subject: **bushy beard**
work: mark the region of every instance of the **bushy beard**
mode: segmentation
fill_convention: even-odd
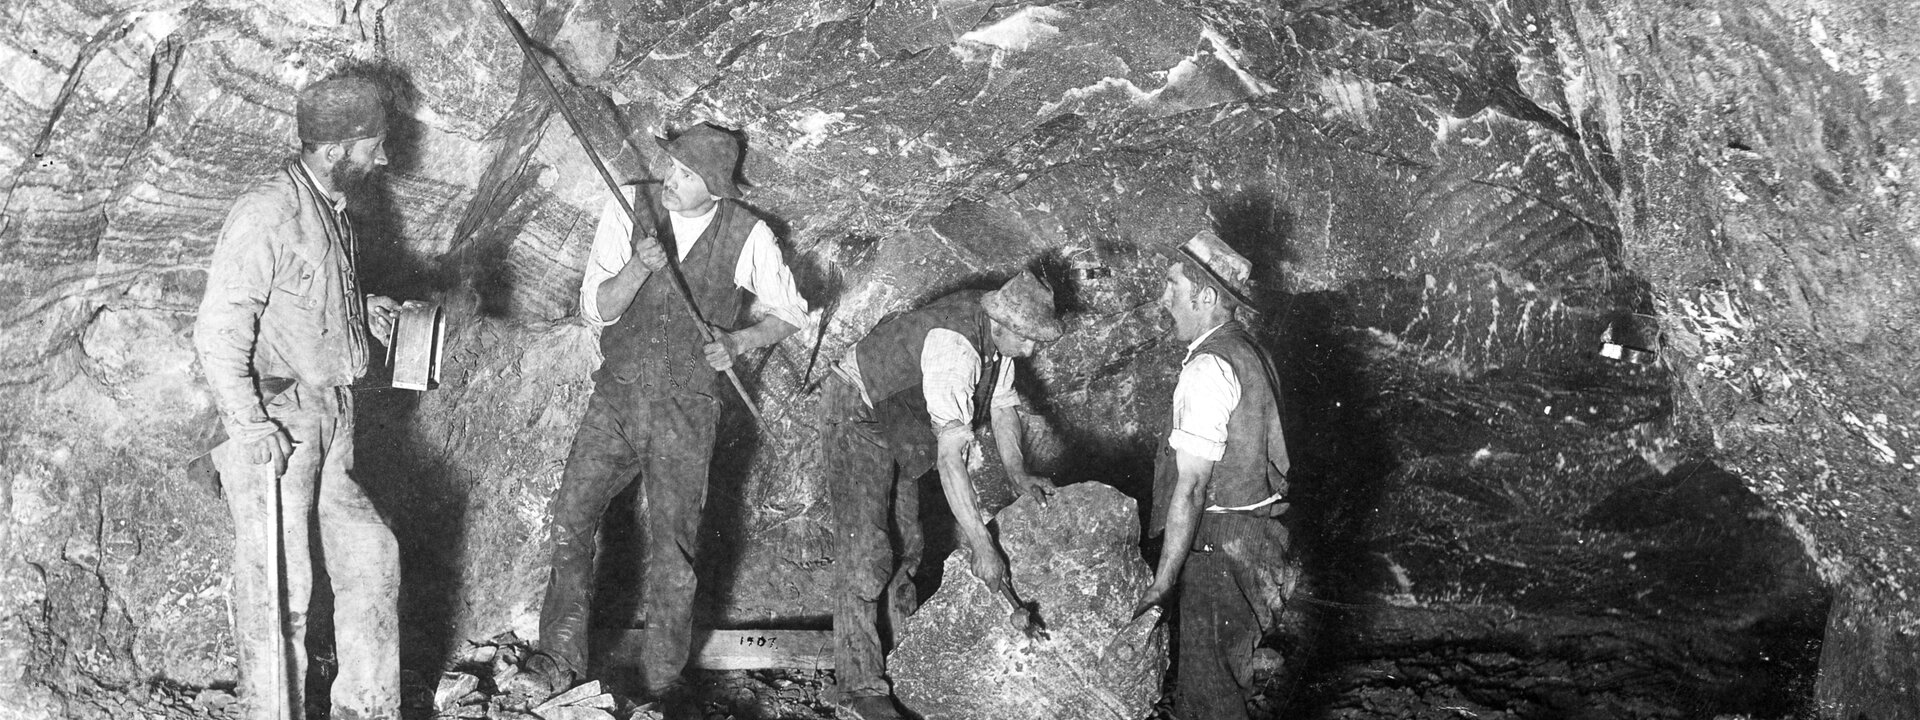
[[[329,179],[335,191],[342,193],[350,193],[364,190],[373,174],[375,167],[371,164],[361,165],[355,164],[352,160],[343,158],[340,162],[336,163],[329,172]]]

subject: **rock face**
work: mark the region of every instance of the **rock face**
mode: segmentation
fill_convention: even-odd
[[[1641,715],[1899,717],[1920,706],[1917,592],[1920,585],[1919,383],[1920,269],[1920,6],[1901,0],[1485,2],[1438,0],[1103,2],[511,0],[506,4],[556,56],[592,141],[627,179],[642,177],[651,142],[623,151],[615,137],[711,119],[746,131],[751,202],[768,215],[823,326],[740,362],[769,422],[726,419],[702,553],[712,624],[822,623],[829,606],[832,558],[810,383],[883,315],[1035,264],[1058,280],[1073,332],[1024,366],[1030,463],[1064,482],[1100,480],[1142,499],[1181,348],[1156,325],[1160,265],[1148,248],[1212,227],[1256,261],[1261,336],[1275,351],[1287,403],[1306,594],[1327,602],[1294,617],[1282,644],[1311,692],[1288,701],[1291,714],[1360,707],[1339,694],[1395,655],[1434,652],[1429,706],[1522,714],[1574,702],[1519,681],[1495,694],[1473,685],[1492,665],[1448,662],[1494,636],[1511,658],[1587,672],[1571,688],[1606,684],[1563,638],[1608,631],[1566,619],[1608,618],[1627,636],[1676,625],[1711,634],[1707,656],[1656,641],[1619,650],[1618,664],[1686,688]],[[341,67],[373,65],[405,91],[385,185],[351,203],[364,236],[368,290],[450,306],[455,350],[447,383],[424,396],[372,393],[362,402],[362,470],[404,542],[408,670],[429,678],[459,641],[526,627],[539,581],[545,509],[594,362],[589,330],[568,323],[603,190],[576,141],[483,2],[214,2],[14,0],[0,12],[0,400],[0,716],[94,717],[99,697],[232,682],[233,652],[225,631],[226,513],[190,462],[210,408],[187,342],[215,235],[228,202],[292,151],[295,89]],[[1632,329],[1656,363],[1618,364],[1595,350]],[[1520,638],[1434,617],[1539,617]],[[1778,695],[1744,691],[1740,676],[1780,678]],[[1059,272],[1088,262],[1107,275]]]
[[[1009,556],[1014,585],[1022,600],[1035,605],[1049,635],[1045,640],[1032,640],[1008,623],[1009,604],[972,574],[962,552],[947,557],[940,590],[909,620],[887,662],[898,699],[928,720],[1036,720],[1071,717],[1129,719],[1145,717],[1160,694],[1162,676],[1168,667],[1167,634],[1156,610],[1136,620],[1129,617],[1132,604],[1152,581],[1152,569],[1141,559],[1138,542],[1139,517],[1132,499],[1104,484],[1084,483],[1062,488],[1045,508],[1023,497],[997,516],[1000,543]]]

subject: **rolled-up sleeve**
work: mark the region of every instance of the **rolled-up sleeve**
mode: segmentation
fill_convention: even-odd
[[[602,210],[582,280],[579,302],[581,316],[590,326],[603,327],[613,324],[620,317],[604,318],[599,311],[597,297],[600,286],[623,269],[633,255],[631,236],[633,228],[632,218],[624,211],[616,198],[609,197]],[[635,199],[637,186],[624,186],[621,191],[627,193],[630,201]]]
[[[271,434],[277,427],[268,419],[252,376],[251,361],[258,338],[258,328],[274,279],[275,256],[269,233],[285,218],[262,216],[266,209],[248,205],[244,200],[232,210],[217,242],[208,272],[206,289],[196,318],[193,339],[199,359],[228,435],[244,442]]]
[[[1239,402],[1241,387],[1231,366],[1220,357],[1210,354],[1202,354],[1191,359],[1183,366],[1174,393],[1172,429],[1167,442],[1173,448],[1210,461],[1218,461],[1223,457],[1228,437],[1228,424],[1232,412]]]
[[[765,222],[757,222],[749,234],[735,269],[735,284],[754,294],[759,303],[772,315],[799,329],[803,334],[810,333],[815,321],[815,315],[809,311],[806,301],[798,291],[792,274],[785,262],[771,230]]]

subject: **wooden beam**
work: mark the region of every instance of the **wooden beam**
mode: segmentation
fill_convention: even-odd
[[[831,630],[696,630],[694,636],[695,655],[693,666],[713,670],[744,670],[781,668],[823,670],[833,668]],[[641,629],[599,630],[610,638],[612,646],[603,657],[616,662],[638,661],[645,631]]]

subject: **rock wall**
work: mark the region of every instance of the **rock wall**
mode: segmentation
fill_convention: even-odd
[[[1100,481],[1141,498],[1179,351],[1156,323],[1157,265],[1146,249],[1214,226],[1260,268],[1262,330],[1284,365],[1310,593],[1354,612],[1299,612],[1297,652],[1347,663],[1327,648],[1435,603],[1693,621],[1738,637],[1832,610],[1815,693],[1823,716],[1905,716],[1912,708],[1915,467],[1913,332],[1920,210],[1903,186],[1916,172],[1916,11],[1896,1],[1743,3],[1553,2],[1082,2],[508,2],[570,75],[568,98],[620,175],[640,178],[649,147],[621,148],[622,135],[709,119],[744,129],[752,149],[744,171],[824,324],[746,363],[768,424],[730,417],[714,493],[711,621],[737,624],[822,616],[831,568],[808,382],[885,313],[1034,264],[1061,276],[1073,331],[1030,364],[1027,415],[1035,464],[1063,482]],[[528,626],[538,590],[544,510],[594,363],[589,331],[567,321],[604,188],[486,4],[461,0],[251,3],[24,0],[0,13],[0,408],[0,715],[76,717],[109,712],[93,700],[159,684],[199,686],[231,680],[233,650],[224,635],[226,520],[206,478],[188,467],[209,406],[187,338],[217,226],[230,199],[291,151],[294,89],[343,65],[374,65],[405,92],[387,183],[354,204],[369,242],[368,289],[447,303],[454,328],[448,378],[440,390],[363,397],[362,465],[403,537],[410,671],[430,674],[457,641]],[[1658,318],[1657,364],[1639,367],[1595,357],[1602,332],[1623,330],[1635,312]],[[1111,267],[1109,279],[1073,282],[1056,271],[1079,259]],[[1007,499],[990,471],[983,482],[995,504]]]

